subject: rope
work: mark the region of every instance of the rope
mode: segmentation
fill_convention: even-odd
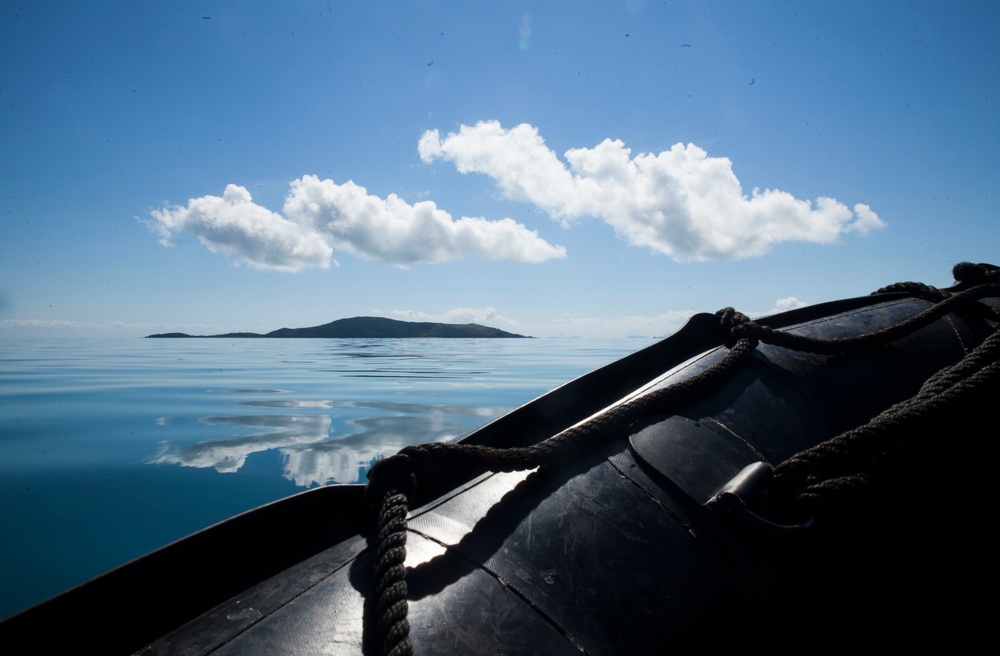
[[[757,344],[755,340],[744,337],[737,340],[727,354],[714,365],[693,377],[626,402],[530,447],[499,448],[480,445],[433,443],[407,447],[395,455],[378,462],[369,471],[368,495],[370,500],[380,500],[375,577],[377,605],[376,621],[380,634],[384,636],[383,653],[389,656],[406,656],[412,653],[407,614],[405,567],[406,518],[410,496],[402,491],[399,481],[413,481],[419,476],[446,469],[459,469],[472,473],[522,471],[571,459],[577,454],[585,452],[605,437],[618,434],[637,418],[653,413],[660,413],[706,394],[723,383],[752,356]],[[720,326],[731,327],[747,320],[744,316],[728,308],[719,312]]]
[[[933,323],[945,315],[982,298],[1000,295],[1000,284],[993,283],[976,286],[965,291],[952,294],[924,311],[906,320],[882,330],[853,337],[823,340],[790,333],[766,327],[751,321],[735,327],[736,334],[750,334],[765,343],[793,350],[825,355],[832,355],[869,349],[887,345]]]
[[[1000,329],[993,327],[991,334],[957,363],[942,369],[926,380],[916,395],[887,409],[864,425],[854,428],[792,456],[776,467],[768,488],[771,501],[781,512],[800,515],[814,513],[820,507],[857,493],[872,483],[872,471],[895,456],[914,452],[933,437],[919,428],[929,421],[952,412],[974,394],[979,393],[1000,381]],[[957,291],[933,290],[930,294],[943,297],[936,305],[909,321],[923,324],[926,316],[941,315],[939,308],[953,308],[957,305],[969,305],[975,300],[998,295],[996,281],[1000,276],[1000,269],[994,265],[961,263],[953,269]],[[995,318],[996,312],[980,304],[976,306],[987,318]],[[885,288],[891,291],[910,283],[902,283]]]
[[[872,292],[872,295],[880,295],[890,293],[905,293],[909,295],[931,301],[936,303],[947,298],[947,293],[935,287],[917,282],[897,282]]]
[[[383,653],[389,656],[404,656],[412,653],[412,646],[409,636],[407,589],[405,577],[407,495],[397,488],[386,490],[379,514],[375,579],[378,592],[376,609],[379,634],[384,637]]]
[[[824,355],[842,354],[884,346],[933,323],[956,309],[974,307],[990,319],[1000,315],[975,301],[1000,294],[1000,269],[992,265],[961,263],[953,269],[957,285],[948,291],[917,283],[896,283],[874,293],[904,292],[931,301],[934,305],[905,321],[876,332],[848,338],[821,340],[769,328],[728,307],[717,312],[719,340],[729,351],[712,366],[694,376],[620,404],[532,446],[503,448],[459,443],[432,443],[411,446],[388,458],[379,461],[369,470],[368,499],[379,508],[376,567],[377,628],[384,638],[383,654],[401,656],[413,653],[409,633],[405,556],[407,514],[417,480],[430,473],[456,469],[471,473],[522,471],[569,461],[621,432],[637,419],[654,414],[664,414],[717,390],[749,361],[759,343]],[[865,469],[904,449],[916,448],[916,440],[904,445],[903,429],[932,413],[942,413],[984,385],[997,381],[1000,373],[1000,332],[995,332],[957,364],[932,375],[914,397],[887,410],[867,424],[800,453],[778,466],[770,486],[776,498],[790,505],[815,505],[855,491],[870,483]]]
[[[698,398],[727,380],[752,354],[757,344],[755,339],[744,337],[736,341],[726,355],[716,364],[693,377],[626,402],[534,445],[523,447],[496,447],[458,443],[429,443],[406,447],[395,455],[377,462],[369,472],[369,499],[377,499],[385,494],[384,487],[400,477],[411,475],[417,476],[443,470],[457,469],[473,473],[522,471],[557,462],[565,462],[566,458],[587,450],[602,438],[625,427],[640,417],[653,413],[663,413],[676,406]],[[719,317],[722,322],[731,321],[731,316]],[[720,312],[733,312],[729,309]]]
[[[975,264],[966,262],[962,262],[955,265],[952,272],[954,278],[958,284],[957,287],[963,287],[982,284],[1000,277],[1000,267],[986,263],[981,263]]]
[[[945,415],[977,393],[1000,381],[1000,331],[996,331],[956,364],[943,369],[928,379],[916,395],[889,408],[865,424],[792,456],[776,468],[769,487],[772,499],[787,512],[814,512],[817,507],[856,492],[855,487],[865,486],[870,478],[865,472],[897,455],[912,452],[929,441],[932,436],[918,429],[928,421]]]

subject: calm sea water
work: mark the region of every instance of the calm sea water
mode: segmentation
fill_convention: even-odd
[[[542,339],[262,340],[247,339],[7,340],[0,344],[0,617],[6,616],[139,555],[234,514],[317,485],[362,482],[372,461],[413,443],[454,440],[494,418],[571,379],[648,344],[646,339],[606,341],[546,338]]]

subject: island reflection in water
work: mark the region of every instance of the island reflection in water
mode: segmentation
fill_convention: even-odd
[[[164,440],[151,464],[178,464],[185,467],[212,468],[221,473],[233,473],[242,468],[251,454],[277,449],[282,457],[282,477],[301,487],[339,483],[363,482],[368,468],[378,459],[392,454],[409,445],[431,442],[453,441],[510,409],[498,406],[474,407],[458,405],[373,401],[369,402],[314,400],[254,399],[235,402],[240,405],[258,408],[292,410],[331,410],[333,414],[237,414],[201,417],[200,424],[234,434],[187,443]],[[281,393],[281,390],[219,390],[226,393]],[[166,426],[174,423],[171,418],[161,417],[156,423]]]

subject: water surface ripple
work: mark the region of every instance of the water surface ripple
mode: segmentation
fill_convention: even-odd
[[[457,439],[494,418],[583,373],[645,345],[649,340],[599,341],[549,338],[545,339],[314,339],[8,340],[0,342],[0,529],[0,616],[7,615],[139,555],[234,514],[319,484],[363,482],[372,462],[410,444]]]

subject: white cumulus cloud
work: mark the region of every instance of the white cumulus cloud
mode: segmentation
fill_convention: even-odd
[[[201,243],[213,252],[221,254],[232,260],[247,263],[258,268],[293,271],[309,267],[328,267],[333,251],[325,239],[317,232],[253,203],[250,193],[243,187],[231,184],[226,187],[223,197],[207,196],[189,200],[187,207],[174,206],[151,212],[163,245],[171,245],[176,232],[186,231],[195,235]]]
[[[884,223],[868,205],[859,203],[854,206],[854,211],[858,219],[848,226],[847,230],[858,232],[861,234],[866,234],[872,230],[885,227]]]
[[[187,206],[175,206],[153,211],[154,226],[164,245],[171,245],[178,232],[190,233],[212,251],[257,268],[291,271],[312,267],[327,268],[336,249],[385,263],[400,265],[443,262],[461,258],[477,258],[535,263],[567,256],[564,248],[551,245],[531,230],[509,218],[493,221],[477,217],[454,218],[429,200],[410,204],[391,193],[386,199],[368,194],[365,188],[350,181],[340,184],[308,175],[293,181],[283,207],[284,216],[254,203],[245,187],[229,184],[221,198],[211,195],[189,200]]]
[[[659,251],[679,261],[740,258],[761,255],[777,242],[792,241],[832,243],[844,232],[866,233],[885,225],[868,205],[856,204],[853,211],[833,198],[820,197],[813,203],[776,189],[754,190],[747,196],[734,173],[729,158],[711,157],[695,144],[677,144],[662,153],[632,155],[621,141],[607,139],[593,148],[573,148],[564,153],[565,163],[547,146],[535,127],[525,123],[506,130],[495,120],[464,126],[443,138],[437,130],[424,132],[417,147],[422,161],[447,160],[461,173],[478,172],[491,177],[508,199],[531,202],[562,223],[590,216],[604,220],[627,242]]]
[[[308,175],[293,182],[283,209],[294,220],[329,237],[335,246],[362,256],[393,264],[407,264],[423,262],[440,262],[467,257],[535,263],[565,257],[565,248],[548,244],[533,231],[509,218],[492,221],[480,217],[455,219],[430,200],[410,204],[393,194],[384,199],[368,194],[366,189],[350,181],[340,185]]]
[[[765,316],[776,314],[808,306],[808,303],[793,296],[778,299],[775,303],[775,307],[764,315]]]

